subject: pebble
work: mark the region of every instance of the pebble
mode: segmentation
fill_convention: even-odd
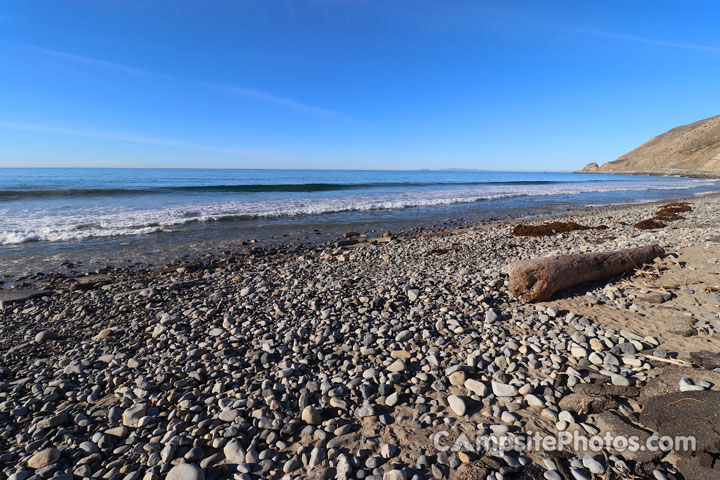
[[[193,464],[183,464],[174,466],[167,474],[166,480],[205,480],[205,475],[202,469]]]
[[[61,453],[59,449],[53,447],[42,450],[34,455],[29,459],[27,464],[29,468],[36,469],[41,469],[58,461],[61,457]]]
[[[585,455],[582,460],[583,466],[589,470],[592,474],[600,475],[604,473],[605,469],[602,464],[589,455]]]
[[[55,332],[47,330],[44,330],[38,333],[37,333],[34,339],[36,343],[42,343],[50,340],[54,340],[58,338],[58,336]]]
[[[585,358],[589,355],[586,349],[582,347],[578,346],[573,346],[571,349],[571,355],[578,359]]]
[[[706,389],[706,385],[698,384],[696,385],[692,380],[683,377],[679,382],[679,389],[681,392],[698,391],[702,391]]]
[[[449,378],[451,385],[460,386],[465,384],[465,381],[467,376],[465,372],[461,371],[456,371],[449,376]]]
[[[592,364],[597,365],[602,365],[603,363],[603,359],[597,352],[593,352],[589,354],[588,359]]]
[[[545,406],[545,402],[537,396],[533,394],[529,394],[524,397],[529,407],[541,408]]]
[[[20,470],[8,476],[7,480],[24,480],[31,476],[31,473],[25,470]]]
[[[665,473],[659,470],[655,469],[654,471],[653,469],[653,476],[655,479],[656,480],[669,480],[667,476]]]
[[[407,480],[407,475],[404,470],[393,469],[388,471],[383,474],[382,480]]]
[[[467,408],[465,401],[460,397],[456,395],[450,395],[447,399],[448,403],[455,414],[459,416],[464,416],[466,412]]]
[[[414,333],[410,330],[403,330],[396,335],[395,341],[398,342],[404,342],[412,338]]]
[[[393,457],[397,454],[398,448],[395,446],[391,444],[383,444],[380,450],[380,454],[383,458],[388,459]]]
[[[390,372],[395,373],[403,372],[405,369],[405,362],[401,359],[397,359],[392,363],[388,366],[387,370]]]
[[[122,415],[122,421],[124,426],[129,427],[138,427],[141,419],[145,416],[146,412],[146,408],[145,404],[137,404],[125,410]]]
[[[515,386],[503,383],[492,381],[491,384],[493,393],[499,397],[512,397],[518,394],[517,388]]]
[[[478,381],[474,379],[467,379],[464,383],[464,387],[470,392],[481,397],[485,397],[488,393],[488,389],[486,385],[482,382]]]
[[[355,414],[358,418],[363,419],[363,418],[375,416],[375,410],[373,406],[368,403],[364,403],[364,404],[356,409]]]
[[[563,410],[558,414],[558,418],[559,420],[567,422],[568,424],[572,424],[576,422],[573,416],[570,412]]]
[[[501,421],[508,424],[512,424],[520,419],[517,415],[515,415],[507,411],[506,411],[501,414]]]
[[[318,425],[322,423],[323,419],[321,410],[314,406],[308,404],[303,410],[301,416],[302,420],[306,423],[310,425]]]
[[[223,410],[218,416],[219,419],[225,422],[231,422],[235,420],[240,414],[240,411],[236,409],[230,409],[226,410]]]
[[[629,379],[624,376],[617,374],[611,374],[610,376],[611,382],[613,385],[618,386],[630,386],[630,382]]]
[[[328,456],[324,448],[316,447],[312,449],[309,461],[308,462],[308,468],[312,468],[320,464]]]
[[[570,471],[571,474],[575,480],[590,480],[588,476],[580,470],[577,468],[571,468]]]
[[[243,464],[245,461],[246,454],[245,450],[238,440],[232,439],[227,443],[223,449],[224,456],[227,461],[232,464]]]
[[[67,424],[70,420],[66,414],[59,414],[46,419],[44,419],[38,422],[37,425],[38,428],[47,429]]]
[[[293,472],[299,468],[299,463],[296,458],[291,458],[284,463],[283,468],[283,472],[287,474]]]

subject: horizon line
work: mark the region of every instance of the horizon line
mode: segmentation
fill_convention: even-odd
[[[72,167],[60,166],[45,167],[41,166],[20,167],[4,166],[0,166],[0,169],[91,169],[97,169],[110,170],[114,169],[141,170],[248,170],[271,171],[365,171],[369,172],[373,171],[404,172],[419,172],[423,171],[436,172],[451,172],[460,173],[467,172],[480,173],[484,172],[493,173],[583,173],[578,171],[566,170],[503,170],[481,169],[453,168],[440,168],[436,169],[432,168],[404,169],[356,169],[334,168],[264,168],[242,167],[90,167],[76,166]]]

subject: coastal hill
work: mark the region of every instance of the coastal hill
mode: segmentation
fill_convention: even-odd
[[[637,148],[613,161],[608,162],[600,166],[594,162],[585,166],[580,172],[585,173],[613,173],[677,175],[700,177],[720,177],[720,116],[716,116],[674,128],[650,140]]]

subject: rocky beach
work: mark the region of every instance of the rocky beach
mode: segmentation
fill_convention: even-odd
[[[390,234],[372,238],[349,231],[344,239],[323,245],[240,249],[156,268],[107,268],[76,277],[46,274],[23,278],[13,290],[0,291],[0,477],[15,480],[57,479],[190,480],[215,479],[522,479],[707,479],[719,477],[720,338],[720,195],[687,198],[690,210],[658,219],[659,203],[600,208],[562,215],[395,237]],[[658,243],[667,255],[629,273],[561,291],[548,301],[529,305],[509,295],[508,265],[511,261],[555,255],[616,250]],[[694,450],[635,451],[604,445],[597,451],[569,446],[552,450],[469,448],[468,441],[455,448],[457,438],[500,437],[518,444],[534,435],[556,437],[561,434],[635,436],[644,443],[659,436],[696,436]],[[530,237],[513,234],[515,225],[539,225],[548,221],[573,222],[590,228]],[[639,222],[655,218],[652,228],[636,228]]]

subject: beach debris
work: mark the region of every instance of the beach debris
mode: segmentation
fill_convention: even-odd
[[[563,397],[557,405],[562,409],[573,413],[582,414],[590,414],[618,408],[618,403],[610,396],[590,396],[577,393],[572,393]]]
[[[427,255],[442,255],[450,252],[456,249],[459,245],[458,243],[453,243],[451,246],[446,248],[442,247],[438,247],[428,250]]]
[[[634,227],[638,229],[656,229],[663,228],[667,225],[662,222],[654,219],[645,219],[635,224]]]
[[[531,302],[547,300],[557,291],[578,284],[601,279],[619,274],[649,262],[656,258],[664,255],[664,250],[659,246],[655,244],[641,247],[607,252],[564,255],[516,261],[509,265],[509,279],[510,293],[524,301]]]
[[[517,236],[529,236],[538,237],[547,236],[579,230],[603,230],[609,228],[605,225],[595,226],[596,227],[582,225],[575,222],[559,222],[557,221],[540,225],[516,225],[513,229],[513,234]]]
[[[684,218],[683,216],[679,215],[680,213],[693,211],[689,203],[685,202],[673,202],[661,206],[657,212],[655,218],[660,220],[664,220],[671,221],[678,220]]]
[[[678,213],[693,211],[689,203],[685,202],[672,202],[661,206],[653,218],[643,220],[635,224],[635,228],[642,229],[654,229],[663,228],[667,225],[663,221],[673,221],[685,218]]]

